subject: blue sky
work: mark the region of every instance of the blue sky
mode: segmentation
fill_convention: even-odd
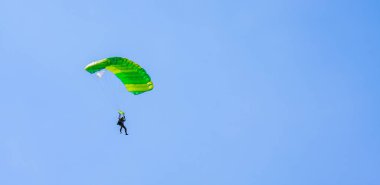
[[[52,1],[0,0],[0,54],[1,58],[0,125],[0,184],[15,185],[23,184],[36,185],[98,185],[109,184],[154,185],[158,184],[173,185],[245,185],[249,184],[272,185],[371,185],[380,184],[380,108],[380,52],[380,1],[309,0],[225,1],[210,0],[176,1],[165,0],[161,1],[70,0]],[[88,62],[111,56],[124,56],[136,61],[148,71],[155,85],[154,91],[137,96],[130,95],[111,74],[106,74],[102,82],[82,69]],[[118,107],[126,111],[129,136],[119,135],[116,123]]]

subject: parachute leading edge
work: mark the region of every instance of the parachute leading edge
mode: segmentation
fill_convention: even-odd
[[[136,95],[149,91],[153,89],[153,84],[150,77],[143,68],[134,62],[126,58],[118,57],[110,57],[112,58],[107,58],[93,62],[89,64],[85,67],[85,70],[92,74],[104,69],[106,69],[115,74],[122,82],[128,91]]]

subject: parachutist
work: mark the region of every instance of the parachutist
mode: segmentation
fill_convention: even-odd
[[[120,113],[119,111],[118,123],[116,124],[120,126],[120,134],[122,134],[122,130],[124,127],[125,134],[128,135],[127,133],[127,129],[124,124],[124,123],[126,119],[125,120],[125,115],[124,113]]]
[[[152,90],[154,87],[151,78],[147,72],[138,64],[127,58],[121,57],[110,57],[106,58],[92,62],[85,66],[85,70],[91,74],[95,74],[101,79],[105,71],[108,71],[114,74],[122,83],[126,90],[134,95],[138,95]],[[119,119],[117,123],[120,127],[120,133],[122,134],[123,128],[127,136],[127,129],[124,124],[125,120],[125,115],[123,111],[119,110]]]

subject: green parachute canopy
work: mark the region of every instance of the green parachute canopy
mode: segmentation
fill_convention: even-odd
[[[150,77],[143,68],[134,62],[126,58],[118,57],[110,57],[112,58],[107,58],[93,62],[89,64],[85,67],[85,70],[92,74],[100,71],[106,69],[111,72],[115,74],[122,82],[125,86],[127,90],[135,95],[137,95],[153,89],[153,84]]]

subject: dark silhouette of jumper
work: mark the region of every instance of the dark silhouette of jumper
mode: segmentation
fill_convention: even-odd
[[[128,135],[127,133],[127,129],[124,124],[125,120],[126,120],[125,118],[125,114],[123,113],[121,114],[120,112],[119,115],[117,125],[121,126],[120,127],[120,133],[122,133],[122,129],[124,129],[126,135]]]

